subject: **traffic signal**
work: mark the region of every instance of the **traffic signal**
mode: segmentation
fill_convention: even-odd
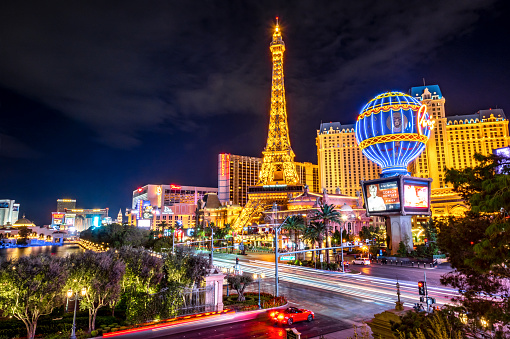
[[[239,259],[240,258],[236,257],[236,265],[239,265]]]
[[[418,283],[418,287],[419,295],[425,295],[426,293],[425,294],[426,287],[426,283],[423,281],[419,281]]]

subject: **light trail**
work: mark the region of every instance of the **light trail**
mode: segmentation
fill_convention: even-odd
[[[362,301],[369,302],[366,300],[382,302],[390,304],[394,304],[397,299],[396,294],[396,280],[369,276],[346,274],[339,272],[333,272],[317,271],[310,268],[295,266],[290,266],[283,264],[279,264],[280,280],[312,287],[337,293],[352,297],[357,297]],[[263,273],[268,277],[274,275],[274,263],[257,260],[250,260],[247,262],[241,262],[240,267],[242,271],[250,273]],[[401,300],[407,306],[412,306],[419,301],[419,296],[417,292],[417,287],[414,283],[405,281],[400,281]],[[428,295],[436,299],[436,305],[443,305],[449,302],[451,297],[458,293],[454,290],[449,288],[428,286]],[[234,259],[215,258],[215,262],[218,266],[227,267],[232,267],[235,263]]]

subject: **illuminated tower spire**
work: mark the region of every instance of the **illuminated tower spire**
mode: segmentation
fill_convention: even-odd
[[[273,66],[270,117],[267,144],[263,152],[263,164],[259,176],[258,185],[278,184],[298,184],[299,178],[294,163],[295,154],[291,149],[288,128],[286,106],[283,69],[283,54],[285,50],[285,45],[283,41],[277,17],[276,25],[270,45],[270,50],[272,55]]]

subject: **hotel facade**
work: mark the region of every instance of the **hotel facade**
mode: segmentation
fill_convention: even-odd
[[[411,88],[411,95],[427,106],[427,110],[435,121],[435,127],[424,151],[410,166],[409,170],[413,176],[433,179],[432,184],[432,211],[434,216],[443,216],[464,213],[468,208],[445,182],[445,168],[461,169],[475,165],[474,154],[479,153],[486,155],[492,154],[494,149],[510,146],[509,123],[503,109],[491,109],[481,110],[473,114],[466,115],[446,116],[445,111],[445,99],[438,85],[415,87]],[[343,125],[338,122],[321,124],[317,134],[316,140],[320,179],[320,186],[326,188],[328,193],[338,192],[355,197],[361,193],[360,180],[368,180],[378,178],[381,170],[363,155],[355,140],[354,125]]]
[[[229,153],[222,153],[218,155],[218,197],[221,202],[231,205],[239,205],[244,206],[248,199],[248,187],[256,185],[259,179],[259,173],[262,167],[262,158],[228,154]],[[308,185],[310,192],[320,192],[321,190],[319,183],[319,166],[306,162],[294,162],[301,185]]]

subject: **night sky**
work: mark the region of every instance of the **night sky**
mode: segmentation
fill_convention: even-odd
[[[280,24],[286,47],[284,69],[291,143],[298,161],[317,162],[315,139],[320,122],[353,123],[359,111],[368,100],[383,91],[392,90],[408,91],[410,87],[438,83],[446,100],[446,115],[471,114],[481,109],[500,107],[510,114],[510,26],[508,1],[260,1],[39,1],[3,1],[0,5],[0,199],[14,199],[21,204],[21,213],[38,224],[49,224],[58,198],[75,198],[80,208],[109,207],[112,218],[131,204],[132,191],[145,183],[217,186],[217,154],[221,152],[260,157],[266,141],[270,95],[271,63],[269,45],[276,15],[280,17]]]

